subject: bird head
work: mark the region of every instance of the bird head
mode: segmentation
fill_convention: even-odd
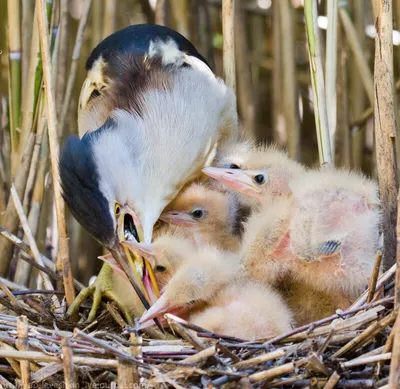
[[[159,218],[169,224],[199,230],[204,230],[207,232],[218,232],[219,229],[225,229],[233,224],[234,213],[233,206],[231,203],[229,195],[210,188],[204,185],[195,183],[189,186],[180,193],[166,208]]]
[[[240,145],[236,148],[232,148],[218,160],[215,167],[205,167],[202,172],[215,179],[222,184],[240,194],[241,201],[245,204],[252,206],[268,201],[275,197],[290,193],[289,182],[292,177],[303,172],[304,168],[298,163],[289,159],[287,155],[273,147],[257,146],[246,150]]]
[[[238,256],[232,253],[223,252],[212,246],[195,247],[190,241],[175,235],[160,236],[152,245],[145,245],[141,243],[135,244],[137,250],[151,262],[157,279],[162,287],[162,295],[148,311],[144,313],[140,321],[142,328],[151,325],[152,319],[164,313],[181,312],[212,299],[221,287],[233,280],[239,268]]]

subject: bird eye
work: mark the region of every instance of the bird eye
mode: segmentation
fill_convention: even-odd
[[[232,169],[240,169],[240,168],[237,164],[231,163],[233,164],[230,164],[229,168]]]
[[[200,209],[196,209],[191,212],[192,217],[196,219],[201,219],[205,217],[206,213],[204,210]]]
[[[161,265],[157,265],[155,268],[155,271],[158,272],[165,272],[167,270],[166,267],[165,267]]]
[[[256,183],[261,185],[262,184],[265,182],[265,178],[263,174],[258,174],[260,175],[256,175],[254,178],[254,180]]]
[[[114,212],[115,216],[119,216],[121,212],[121,208],[119,204],[117,202],[114,207]]]

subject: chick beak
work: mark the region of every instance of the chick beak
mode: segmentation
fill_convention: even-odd
[[[166,313],[170,310],[170,306],[165,296],[166,295],[162,295],[146,312],[145,311],[139,321],[139,324],[144,324],[160,315],[164,313]]]
[[[141,224],[135,213],[128,207],[121,208],[121,213],[117,220],[117,228],[119,241],[119,245],[115,250],[111,250],[111,254],[122,268],[136,292],[145,308],[149,309],[152,303],[160,296],[159,289],[157,284],[150,264],[138,253],[132,249],[131,242],[137,243],[137,239],[140,241],[143,237],[143,229]],[[159,322],[155,320],[158,327],[163,331]]]
[[[202,169],[202,172],[208,176],[215,179],[222,184],[234,190],[247,196],[258,197],[261,191],[258,185],[254,182],[253,177],[258,174],[251,171],[247,171],[238,169],[227,169],[212,167],[207,167]]]
[[[195,223],[191,216],[190,216],[188,212],[182,211],[176,211],[173,210],[162,213],[160,216],[160,220],[161,220],[169,224],[171,224],[181,226],[191,226]]]

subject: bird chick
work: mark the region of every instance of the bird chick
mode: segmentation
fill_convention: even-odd
[[[344,171],[325,170],[308,172],[290,181],[291,195],[283,196],[263,205],[250,219],[246,225],[242,248],[242,260],[247,271],[255,278],[275,284],[281,292],[285,294],[290,307],[295,313],[296,321],[300,324],[323,317],[339,308],[343,309],[349,306],[367,286],[368,280],[371,275],[379,242],[380,215],[376,184],[357,174]]]
[[[222,150],[219,157],[215,162],[213,167],[205,167],[202,172],[213,178],[222,184],[238,193],[240,202],[253,208],[257,208],[262,204],[274,198],[285,194],[290,193],[289,183],[291,179],[305,172],[305,168],[300,164],[290,159],[287,154],[271,146],[255,146],[248,142],[236,144],[228,143]]]
[[[191,240],[196,244],[212,244],[224,250],[233,251],[238,251],[240,244],[240,237],[237,232],[238,216],[238,205],[233,196],[226,193],[222,193],[214,189],[209,188],[205,185],[194,183],[186,188],[177,196],[173,202],[168,205],[159,218],[167,224],[168,228],[161,227],[158,234],[165,234],[165,231],[172,230]]]
[[[188,320],[209,330],[220,333],[245,339],[266,338],[272,337],[290,330],[292,321],[292,314],[280,296],[267,285],[259,285],[248,279],[243,278],[238,255],[229,252],[223,251],[211,246],[196,247],[181,238],[164,236],[157,239],[151,247],[138,243],[138,250],[152,263],[159,285],[165,284],[161,298],[142,316],[140,322],[145,325],[151,322],[154,317],[178,308],[191,307]]]

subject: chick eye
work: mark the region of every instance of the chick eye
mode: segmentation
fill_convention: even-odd
[[[121,212],[121,208],[119,204],[117,202],[114,207],[114,212],[115,216],[119,216]]]
[[[265,182],[265,178],[263,174],[258,174],[260,175],[256,175],[254,178],[254,181],[258,184],[263,184]]]
[[[191,214],[195,219],[201,219],[205,217],[206,213],[204,210],[200,209],[196,209],[192,211]]]
[[[155,268],[155,271],[158,272],[165,272],[167,270],[166,267],[165,267],[161,265],[157,265]]]
[[[232,169],[240,169],[240,168],[237,164],[231,163],[233,164],[230,164],[229,168]]]

